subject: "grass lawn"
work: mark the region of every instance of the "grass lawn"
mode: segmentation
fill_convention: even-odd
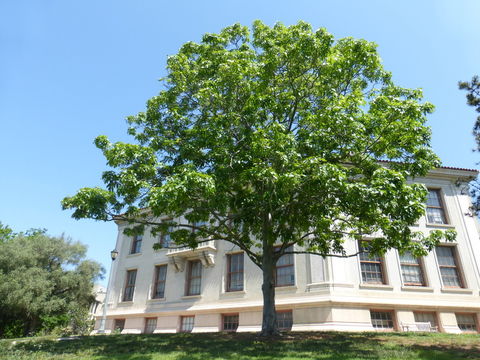
[[[58,360],[62,359],[87,360],[105,360],[109,359],[140,360],[173,359],[178,360],[243,359],[266,360],[271,359],[298,360],[319,359],[343,360],[364,359],[420,359],[437,360],[480,359],[480,335],[472,334],[458,335],[435,333],[354,333],[319,332],[315,333],[291,333],[280,338],[270,339],[259,338],[254,334],[224,334],[220,333],[202,334],[117,335],[84,337],[72,340],[58,340],[54,338],[41,338],[17,339],[13,345],[13,340],[0,340],[0,360]]]

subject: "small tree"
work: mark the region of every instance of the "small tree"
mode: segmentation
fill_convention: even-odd
[[[425,186],[406,182],[408,177],[422,176],[440,163],[429,145],[430,129],[425,126],[426,115],[434,109],[430,103],[421,103],[421,91],[397,87],[382,66],[374,43],[347,38],[336,41],[324,28],[313,32],[310,25],[303,22],[287,27],[279,23],[271,28],[256,20],[252,30],[237,24],[226,28],[218,34],[205,34],[200,43],[189,42],[183,45],[177,54],[168,58],[168,75],[162,81],[166,88],[147,102],[147,110],[129,118],[129,132],[138,144],[112,143],[104,136],[96,137],[95,144],[103,152],[111,169],[102,173],[106,188],[83,188],[74,196],[65,198],[62,204],[65,209],[74,209],[73,217],[108,221],[116,218],[133,224],[129,232],[142,231],[148,225],[153,233],[170,231],[175,243],[195,247],[206,238],[227,241],[240,247],[263,272],[263,314],[262,335],[276,334],[274,273],[277,260],[285,254],[309,253],[324,256],[353,256],[345,252],[344,243],[347,239],[362,239],[366,233],[379,235],[368,245],[372,253],[381,254],[392,248],[412,251],[419,256],[431,249],[442,236],[451,237],[451,233],[432,232],[428,238],[409,229],[424,212]],[[160,215],[167,215],[174,219],[164,224],[159,221]],[[184,215],[187,221],[177,220]]]

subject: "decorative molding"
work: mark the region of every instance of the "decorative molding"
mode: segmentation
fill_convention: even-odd
[[[175,272],[183,272],[185,268],[186,260],[185,258],[177,256],[171,256],[170,259],[169,263],[173,265]]]
[[[214,266],[215,264],[215,255],[210,251],[201,251],[203,252],[199,253],[199,257],[201,262],[204,267]]]

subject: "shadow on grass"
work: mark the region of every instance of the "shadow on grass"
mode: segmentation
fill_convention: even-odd
[[[63,341],[44,340],[21,343],[14,348],[26,352],[42,352],[50,355],[53,360],[57,356],[70,356],[85,359],[92,357],[101,360],[113,359],[132,360],[149,360],[162,358],[180,360],[222,359],[226,360],[241,359],[268,360],[273,359],[355,360],[398,359],[448,360],[459,359],[480,359],[478,349],[452,345],[415,344],[416,337],[406,338],[407,344],[401,342],[406,337],[400,334],[357,333],[359,334],[327,332],[329,333],[294,333],[278,338],[261,338],[253,334],[166,334],[144,335],[117,335],[84,337],[77,340]]]

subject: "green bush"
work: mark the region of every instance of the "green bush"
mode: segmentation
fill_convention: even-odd
[[[1,337],[8,338],[17,338],[23,336],[24,327],[24,323],[20,320],[13,320],[6,325],[4,329],[3,336]]]

